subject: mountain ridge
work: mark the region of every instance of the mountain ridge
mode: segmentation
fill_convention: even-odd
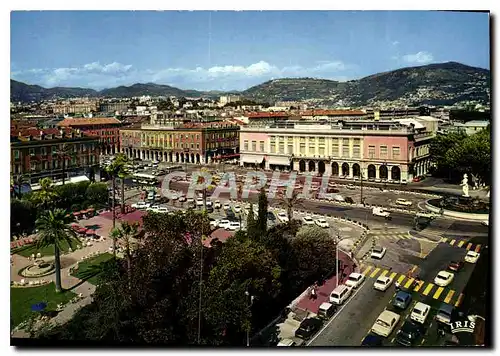
[[[305,101],[319,104],[353,106],[374,105],[384,103],[403,105],[412,104],[449,105],[465,101],[475,101],[490,103],[490,85],[491,75],[489,70],[470,66],[456,62],[446,62],[410,67],[406,67],[374,74],[358,79],[343,82],[320,78],[281,78],[267,81],[242,91],[216,91],[183,90],[169,85],[150,83],[136,83],[129,86],[119,86],[98,91],[93,89],[64,87],[44,88],[38,85],[31,85],[11,79],[11,101],[28,102],[59,98],[84,97],[127,97],[147,95],[158,96],[196,97],[214,97],[228,93],[239,94],[246,98],[263,102],[290,101]]]

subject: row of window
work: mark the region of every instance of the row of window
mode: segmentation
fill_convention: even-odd
[[[401,157],[401,151],[399,146],[392,146],[392,154],[390,158],[388,155],[388,146],[382,144],[379,148],[379,154],[377,158],[376,153],[376,148],[374,145],[370,145],[369,147],[368,145],[368,158],[372,158],[389,159],[399,160]]]
[[[62,163],[58,160],[52,160],[54,161],[32,162],[30,164],[30,169],[33,173],[33,171],[37,171],[62,168]],[[94,155],[89,157],[85,156],[80,160],[80,164],[86,165],[90,163],[90,164],[94,164],[98,161]],[[20,164],[13,164],[13,173],[16,174],[25,173],[21,171],[22,167]],[[70,160],[67,160],[66,167],[76,166],[78,163],[78,159],[74,158]]]
[[[42,147],[38,149],[32,148],[29,149],[29,156],[33,156],[37,154],[41,154],[42,156],[47,155],[50,151],[54,156],[61,147],[59,146],[50,146],[48,147]],[[74,153],[83,152],[81,151],[88,150],[92,151],[96,148],[94,144],[75,144],[73,145],[72,145]],[[20,157],[20,150],[13,150],[13,154],[15,159],[19,159]]]

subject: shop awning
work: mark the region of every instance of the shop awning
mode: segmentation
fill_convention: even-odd
[[[290,158],[287,156],[283,156],[277,157],[269,156],[268,161],[270,165],[284,165],[289,166],[290,164]]]
[[[264,156],[262,155],[250,155],[240,154],[240,162],[249,163],[255,163],[259,164],[263,162]]]

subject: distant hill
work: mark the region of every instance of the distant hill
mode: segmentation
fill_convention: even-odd
[[[342,104],[348,106],[357,106],[382,104],[409,105],[419,105],[423,104],[436,105],[450,105],[460,102],[474,100],[489,104],[490,82],[490,71],[485,69],[472,67],[453,62],[414,67],[410,67],[373,75],[356,80],[341,82],[323,79],[305,78],[289,78],[272,80],[245,90],[241,94],[248,98],[256,100],[281,101],[309,100],[327,104]]]
[[[331,80],[311,78],[287,78],[271,80],[238,93],[249,99],[261,102],[292,101],[307,101],[319,104],[346,106],[384,105],[450,105],[467,101],[476,101],[486,104],[490,104],[490,70],[473,67],[454,62],[448,62],[415,67],[410,67],[372,75],[356,80],[341,82]],[[210,91],[184,90],[170,86],[151,83],[121,86],[100,91],[81,88],[44,88],[40,86],[26,84],[11,79],[11,101],[20,101],[25,102],[52,99],[56,97],[66,98],[87,96],[92,97],[127,97],[147,95],[156,96],[197,97],[216,97],[225,93],[220,91]]]

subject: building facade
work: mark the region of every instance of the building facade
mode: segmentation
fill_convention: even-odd
[[[14,177],[22,175],[27,177],[31,183],[36,183],[40,178],[49,177],[55,180],[62,179],[63,171],[63,159],[67,160],[65,167],[67,173],[78,171],[83,171],[99,163],[97,146],[100,138],[90,136],[80,131],[68,129],[64,130],[60,130],[52,128],[43,130],[35,129],[11,130],[11,173]],[[57,153],[65,143],[73,148],[72,153],[69,157],[62,157]]]
[[[182,123],[176,120],[157,122],[150,124],[143,124],[140,129],[136,128],[123,128],[120,133],[122,152],[131,158],[139,158],[145,160],[152,160],[175,163],[191,163],[200,164],[209,163],[215,160],[223,160],[237,157],[239,150],[239,126],[228,122],[200,123]]]
[[[58,123],[58,128],[69,128],[78,129],[89,135],[99,137],[100,147],[101,152],[105,154],[114,154],[120,151],[120,128],[122,124],[118,119],[109,117],[100,118],[96,117],[97,118],[68,118]]]
[[[431,165],[429,154],[430,141],[435,133],[393,122],[371,121],[358,121],[318,124],[314,123],[288,121],[264,126],[242,126],[240,134],[240,164],[246,166],[258,166],[269,169],[290,169],[300,172],[311,172],[349,178],[359,177],[362,173],[364,179],[408,180],[426,173]]]
[[[71,101],[60,102],[52,105],[52,110],[54,114],[67,114],[84,113],[97,112],[99,108],[99,104],[98,100],[83,100],[77,101],[69,100]]]

